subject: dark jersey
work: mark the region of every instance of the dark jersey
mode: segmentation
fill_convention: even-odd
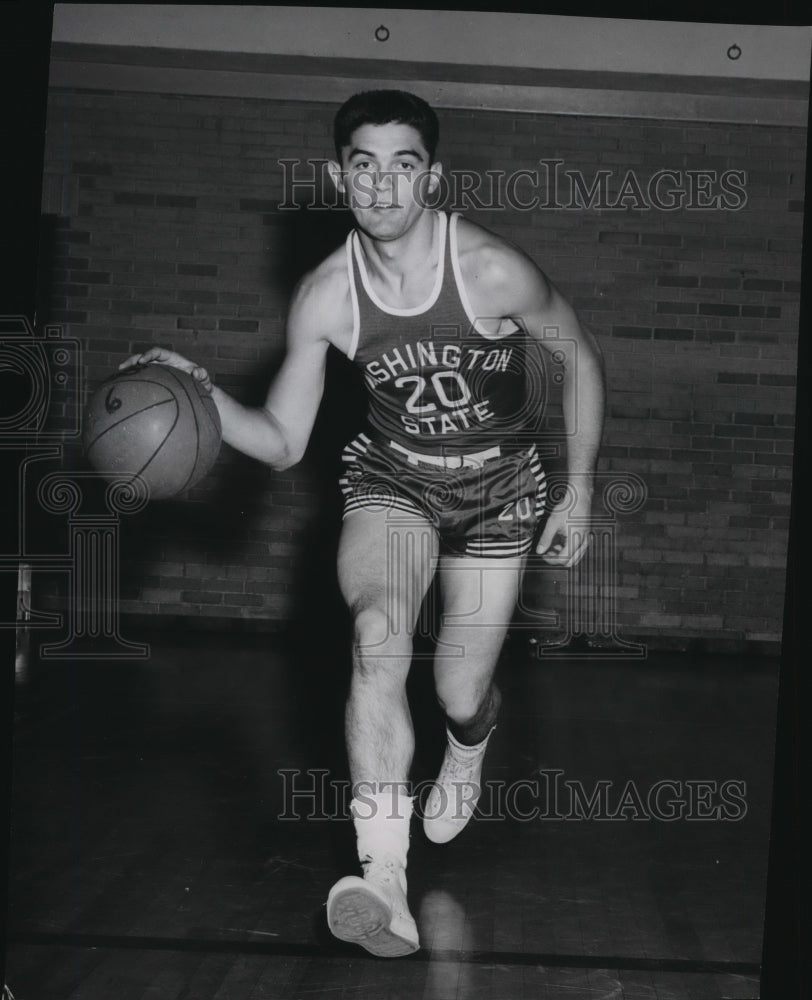
[[[495,337],[483,329],[471,307],[461,277],[457,251],[456,226],[458,216],[438,213],[440,252],[436,283],[426,302],[415,308],[399,309],[385,305],[372,289],[357,233],[350,233],[346,245],[349,277],[354,316],[353,340],[348,356],[362,369],[369,396],[368,422],[371,430],[383,439],[397,441],[425,452],[458,453],[476,451],[491,444],[512,439],[527,424],[529,395],[526,368],[526,333],[517,323],[509,334]]]

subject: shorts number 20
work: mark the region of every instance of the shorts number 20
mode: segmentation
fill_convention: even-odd
[[[532,512],[531,501],[529,497],[522,497],[517,501],[512,501],[504,507],[498,517],[498,520],[506,521],[530,519]]]

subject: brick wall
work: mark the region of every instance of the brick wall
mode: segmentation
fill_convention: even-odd
[[[543,207],[508,211],[489,205],[490,190],[483,182],[466,214],[523,246],[570,298],[604,350],[610,389],[602,473],[640,476],[648,494],[642,508],[619,518],[615,592],[621,633],[775,641],[780,635],[790,493],[805,139],[803,130],[781,127],[442,111],[442,155],[446,169],[479,172],[523,169],[538,174],[515,180],[514,195],[525,202],[540,194]],[[348,223],[344,212],[278,211],[283,192],[279,158],[328,156],[333,106],[200,97],[61,91],[50,94],[44,209],[54,231],[40,318],[60,323],[83,342],[88,382],[104,378],[126,354],[159,342],[209,367],[222,387],[245,402],[259,402],[282,353],[285,306],[296,278],[342,239]],[[300,467],[276,474],[224,448],[213,473],[184,499],[153,505],[122,523],[122,611],[279,622],[333,593],[331,548],[337,533],[336,450],[362,414],[357,384],[338,359],[331,359],[332,384],[307,457]],[[692,185],[700,204],[665,210],[650,187],[664,169],[659,193]],[[725,187],[720,175],[744,170]]]

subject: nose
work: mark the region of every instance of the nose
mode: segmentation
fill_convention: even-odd
[[[380,170],[375,170],[373,174],[373,185],[376,190],[380,190],[392,187],[392,175],[390,171]]]

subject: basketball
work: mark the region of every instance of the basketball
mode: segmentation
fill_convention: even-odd
[[[221,424],[216,405],[192,376],[179,369],[159,364],[149,364],[139,368],[131,368],[106,380],[90,397],[85,410],[83,430],[83,444],[88,461],[101,474],[115,478],[140,476],[147,486],[150,499],[163,499],[176,496],[197,484],[211,468],[218,454],[221,441]]]

